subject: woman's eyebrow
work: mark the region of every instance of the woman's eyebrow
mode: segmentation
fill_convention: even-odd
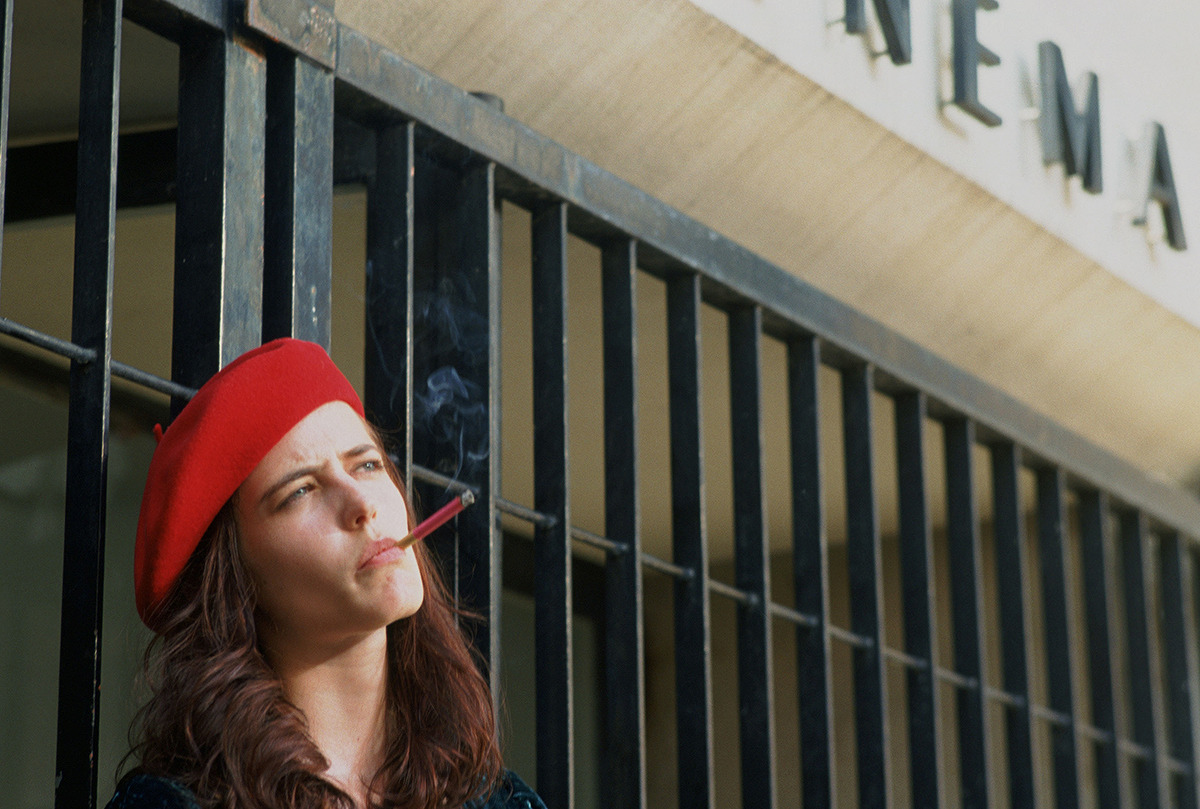
[[[265,492],[260,499],[260,504],[267,502],[274,494],[294,481],[309,475],[316,474],[320,469],[322,465],[313,465],[294,469],[276,482]]]
[[[380,452],[379,448],[373,443],[364,443],[343,452],[341,458],[346,459],[355,458],[373,452]]]

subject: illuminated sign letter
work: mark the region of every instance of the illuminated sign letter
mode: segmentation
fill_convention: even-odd
[[[909,0],[874,0],[874,5],[885,39],[890,57],[894,64],[900,65],[910,63],[912,58],[911,31]],[[866,20],[863,0],[845,0],[845,25],[847,33],[862,34],[866,32]]]
[[[1145,188],[1146,194],[1142,207],[1141,215],[1133,220],[1135,225],[1146,225],[1148,220],[1150,201],[1157,202],[1161,208],[1168,246],[1180,251],[1185,250],[1187,246],[1183,228],[1179,202],[1172,173],[1164,129],[1158,122],[1152,122],[1149,127],[1149,135],[1150,147],[1152,151],[1149,162],[1149,174]]]
[[[982,104],[978,92],[978,65],[995,66],[1001,62],[999,56],[978,42],[976,27],[976,13],[978,9],[993,10],[998,8],[997,0],[952,0],[951,11],[953,26],[953,50],[954,104],[987,126],[993,127],[1001,125],[1001,118]]]
[[[1044,163],[1048,165],[1061,161],[1067,175],[1078,175],[1081,179],[1083,188],[1093,194],[1102,192],[1101,140],[1098,87],[1098,80],[1094,73],[1087,73],[1086,105],[1082,113],[1077,113],[1071,88],[1068,81],[1060,48],[1050,40],[1039,44],[1039,59],[1042,95],[1040,121]]]

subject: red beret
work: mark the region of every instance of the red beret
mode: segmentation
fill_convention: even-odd
[[[203,385],[161,436],[151,462],[140,511],[135,547],[134,572],[137,609],[143,621],[153,629],[152,618],[216,515],[267,453],[301,420],[321,405],[334,401],[347,402],[362,416],[364,407],[352,386],[320,345],[284,337],[249,351],[218,372]]]

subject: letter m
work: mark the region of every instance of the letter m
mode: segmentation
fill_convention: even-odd
[[[1042,94],[1040,120],[1044,164],[1061,162],[1067,175],[1079,175],[1085,190],[1093,194],[1102,192],[1101,140],[1099,110],[1098,81],[1094,73],[1086,73],[1087,91],[1086,105],[1082,113],[1077,112],[1070,84],[1068,80],[1060,48],[1050,40],[1039,44],[1039,60]]]

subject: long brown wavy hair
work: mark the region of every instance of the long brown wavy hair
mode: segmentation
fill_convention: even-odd
[[[145,652],[145,677],[152,696],[133,721],[131,758],[140,758],[139,771],[172,778],[191,789],[202,806],[229,809],[353,809],[353,799],[323,776],[329,763],[307,733],[305,716],[284,696],[282,684],[263,656],[256,636],[254,583],[241,559],[232,499],[217,516],[154,619],[158,633]],[[421,542],[414,546],[425,590],[423,606],[413,615],[387,627],[388,668],[385,761],[369,784],[372,805],[400,809],[440,809],[459,806],[490,793],[500,774],[501,764],[490,692],[459,626],[467,617],[453,606],[430,555]],[[395,469],[388,463],[393,481],[400,485]]]

